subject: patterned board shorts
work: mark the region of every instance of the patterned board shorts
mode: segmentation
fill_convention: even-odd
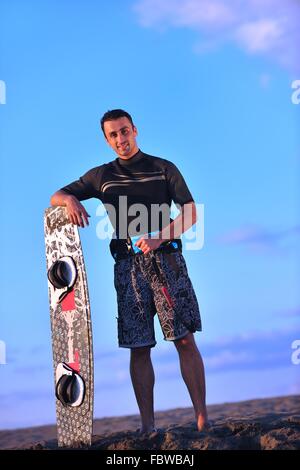
[[[120,347],[133,348],[148,346],[152,347],[156,344],[154,328],[154,317],[157,312],[165,340],[173,341],[185,336],[190,332],[201,331],[201,321],[199,308],[196,296],[189,276],[184,258],[180,251],[169,253],[161,251],[152,252],[146,255],[131,256],[117,261],[114,266],[114,284],[117,292],[118,314],[118,339]]]

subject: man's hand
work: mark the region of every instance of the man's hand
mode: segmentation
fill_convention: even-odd
[[[147,254],[151,251],[156,249],[160,246],[163,241],[162,239],[152,238],[146,238],[142,237],[134,244],[143,251],[143,254]]]
[[[67,200],[65,205],[70,222],[81,227],[84,227],[89,225],[88,217],[90,217],[90,216],[85,209],[83,205],[79,202],[77,198],[70,196]]]
[[[74,224],[79,226],[84,227],[89,224],[88,219],[90,216],[86,211],[84,207],[76,197],[70,194],[69,194],[62,190],[58,190],[51,196],[50,203],[53,206],[61,206],[66,207],[67,214],[70,222]]]

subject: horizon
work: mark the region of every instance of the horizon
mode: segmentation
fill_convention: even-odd
[[[291,395],[274,396],[259,398],[255,398],[243,400],[239,401],[214,403],[207,405],[209,411],[214,409],[212,408],[217,408],[222,405],[227,405],[231,406],[238,405],[249,404],[253,402],[267,402],[275,400],[287,399],[292,398],[298,397],[298,395],[289,394]],[[107,416],[103,416],[99,418],[95,417],[94,416],[93,423],[100,421],[105,421],[110,418],[114,421],[119,419],[122,420],[125,418],[139,418],[138,410],[135,414],[130,414]],[[193,413],[193,407],[191,404],[190,406],[165,409],[155,410],[154,414],[158,420],[162,414],[168,414],[173,411],[177,412],[183,410],[191,410]],[[27,427],[0,429],[0,432],[8,431],[21,430],[25,430],[43,427],[56,427],[56,422],[43,424]],[[160,415],[159,417],[156,415]]]

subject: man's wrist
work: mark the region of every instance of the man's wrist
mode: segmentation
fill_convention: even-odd
[[[78,199],[76,197],[70,194],[66,193],[64,195],[64,203],[67,204],[70,202],[76,200],[74,199]]]
[[[160,231],[159,234],[158,239],[159,239],[161,243],[163,243],[170,240],[170,238],[166,236],[166,233],[165,235],[164,230]]]

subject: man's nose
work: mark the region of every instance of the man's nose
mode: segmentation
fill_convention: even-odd
[[[118,140],[117,138],[118,144],[122,144],[122,143],[126,142],[126,136],[125,136],[121,134],[119,135],[118,136]]]

